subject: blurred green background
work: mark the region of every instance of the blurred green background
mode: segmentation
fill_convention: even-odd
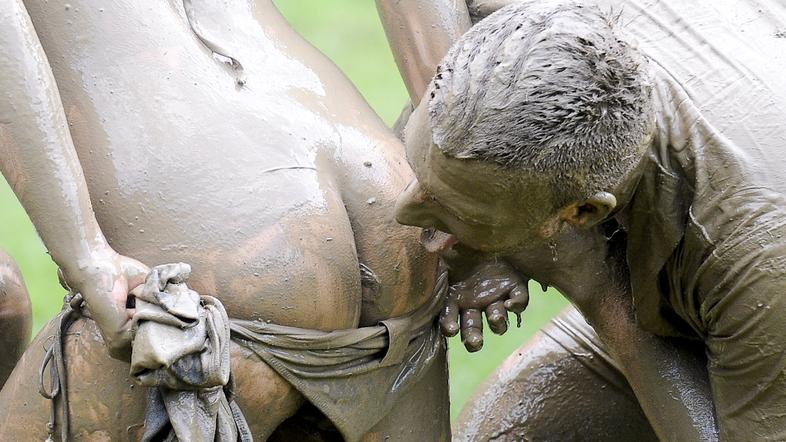
[[[407,99],[407,94],[396,67],[372,0],[275,0],[276,3],[295,28],[308,40],[335,62],[349,77],[381,117],[390,125],[394,122]],[[513,326],[505,336],[495,336],[487,331],[484,350],[469,355],[456,337],[450,341],[451,412],[454,417],[475,389],[490,372],[565,305],[565,300],[552,289],[544,293],[537,284],[530,284],[531,300],[530,306],[524,316],[524,325],[518,329]],[[6,183],[3,179],[0,183],[0,247],[13,256],[21,268],[33,301],[35,332],[59,311],[64,292],[57,282],[56,268],[44,249],[29,220]]]

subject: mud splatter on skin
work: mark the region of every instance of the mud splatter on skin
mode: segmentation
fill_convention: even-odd
[[[26,348],[30,340],[32,327],[32,312],[30,298],[20,271],[13,259],[1,249],[0,252],[0,352],[3,356],[0,360],[0,390]]]
[[[419,230],[397,225],[391,214],[396,194],[412,176],[402,157],[403,148],[338,69],[291,30],[270,1],[221,2],[220,20],[196,13],[197,22],[224,62],[217,62],[194,34],[182,2],[116,2],[98,8],[78,0],[66,11],[62,4],[27,2],[31,20],[11,44],[2,59],[3,72],[21,72],[20,76],[2,75],[3,91],[38,91],[36,96],[17,95],[20,103],[49,103],[51,108],[14,108],[15,116],[31,116],[13,137],[25,148],[2,152],[5,176],[11,163],[18,178],[13,184],[53,257],[69,276],[86,269],[86,280],[107,274],[91,260],[104,261],[91,250],[102,248],[149,263],[188,261],[193,266],[192,288],[221,298],[231,316],[328,330],[371,323],[410,312],[428,301],[436,276],[436,258],[419,246]],[[301,404],[296,400],[275,402],[285,394],[266,394],[271,386],[297,396],[291,385],[276,383],[277,375],[257,360],[242,369],[251,374],[239,390],[240,400],[276,412],[256,417],[253,430],[262,438]],[[113,438],[122,439],[132,416],[144,409],[144,401],[126,394],[128,384],[110,368],[114,362],[93,345],[90,364],[74,363],[82,371],[71,380],[87,379],[120,402],[109,407],[125,411],[113,425]],[[0,432],[37,435],[45,426],[35,392],[21,387],[1,392]],[[449,431],[444,370],[436,370],[429,388],[413,394],[407,403],[420,404],[411,419],[441,422],[440,435]],[[373,304],[362,304],[358,262],[367,263],[383,284]],[[112,319],[101,323],[108,330],[127,320],[124,297],[109,309]],[[245,87],[225,79],[234,60],[242,64]],[[40,362],[39,345],[21,363],[30,368]],[[312,167],[315,171],[289,170],[263,171],[293,165]],[[0,34],[19,31],[18,20],[0,28]],[[26,18],[21,2],[10,0],[20,14],[1,17]],[[89,413],[74,428],[108,424],[89,421]],[[234,32],[212,31],[215,24],[231,24]],[[85,402],[106,403],[83,389]],[[21,154],[44,151],[46,155],[34,160]],[[99,312],[102,303],[96,297],[90,311]],[[0,122],[12,120],[2,108]],[[49,84],[36,89],[37,78]],[[111,288],[110,275],[100,281]],[[74,345],[91,346],[89,338]],[[202,1],[185,2],[198,9]],[[397,411],[409,415],[409,404]],[[18,370],[20,378],[32,370]],[[396,422],[380,423],[394,429]],[[34,127],[43,120],[50,126]],[[45,57],[56,62],[47,67]]]

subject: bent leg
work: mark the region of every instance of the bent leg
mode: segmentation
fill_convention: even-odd
[[[402,441],[445,442],[451,440],[450,425],[450,414],[448,378],[448,370],[446,356],[445,344],[430,369],[401,399],[392,410],[363,437],[363,442]]]
[[[143,416],[145,395],[143,389],[134,385],[128,375],[128,364],[109,358],[101,337],[92,321],[78,320],[69,329],[65,341],[66,374],[71,418],[71,440],[128,440],[140,433]],[[25,353],[0,394],[0,440],[44,440],[47,436],[47,425],[50,415],[50,403],[38,393],[38,374],[46,350],[52,340],[58,322],[54,319],[40,332]],[[58,402],[55,438],[59,435],[62,403]]]
[[[65,352],[71,431],[69,440],[139,440],[143,432],[143,424],[146,405],[146,389],[136,385],[129,375],[129,365],[109,357],[103,341],[93,321],[80,318],[71,327],[66,336]],[[0,440],[44,440],[47,436],[47,424],[50,413],[50,403],[38,394],[38,373],[46,350],[54,333],[56,322],[52,320],[39,334],[22,357],[4,389],[0,393]],[[234,343],[231,350],[233,375],[236,382],[237,400],[247,419],[256,440],[264,440],[285,419],[296,412],[302,403],[300,394],[263,362],[256,360]],[[58,403],[56,437],[60,434],[60,421],[61,411]]]
[[[32,326],[32,315],[30,299],[21,273],[12,258],[0,249],[0,356],[0,389],[2,387],[25,350],[30,339]]]
[[[450,423],[450,411],[446,349],[447,345],[443,342],[442,347],[429,369],[417,383],[411,386],[409,391],[401,397],[389,412],[361,438],[361,442],[410,441],[437,442],[446,442],[451,440]],[[294,418],[288,420],[277,429],[269,441],[281,442],[290,441],[313,442],[324,442],[343,441],[341,434],[329,420],[315,406],[307,405],[300,410]]]
[[[625,378],[605,351],[593,330],[573,307],[569,307],[502,364],[490,377],[463,409],[456,423],[455,441],[580,440],[627,441],[657,441],[656,437]]]

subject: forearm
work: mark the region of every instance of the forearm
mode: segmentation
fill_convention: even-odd
[[[630,305],[625,303],[607,304],[592,322],[601,339],[620,366],[637,397],[652,426],[661,440],[718,440],[718,432],[705,358],[693,349],[674,341],[656,336],[643,330],[635,323]]]
[[[64,113],[50,68],[26,11],[19,0],[0,0],[0,88],[5,96],[0,101],[0,169],[28,214],[54,261],[69,275],[88,263],[93,254],[107,245],[94,216],[84,177],[70,135]]]
[[[481,20],[487,16],[493,13],[497,10],[508,5],[516,3],[520,3],[524,0],[467,0],[468,9],[473,21],[473,23]]]
[[[82,170],[72,142],[56,85],[45,56],[26,11],[19,0],[0,0],[0,90],[5,96],[0,102],[0,168],[29,216],[52,258],[63,271],[67,282],[84,296],[111,352],[122,356],[128,340],[128,315],[125,305],[129,284],[128,274],[140,275],[144,270],[141,265],[131,273],[124,266],[126,260],[109,247],[95,219]]]
[[[471,23],[465,2],[460,0],[376,0],[377,8],[396,61],[413,103],[419,103],[427,87],[428,83],[435,74],[437,66],[452,44],[471,27]]]

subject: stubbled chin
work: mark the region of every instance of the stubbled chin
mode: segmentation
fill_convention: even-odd
[[[443,253],[449,250],[460,241],[453,235],[443,232],[433,228],[424,229],[421,235],[421,243],[430,253]]]

